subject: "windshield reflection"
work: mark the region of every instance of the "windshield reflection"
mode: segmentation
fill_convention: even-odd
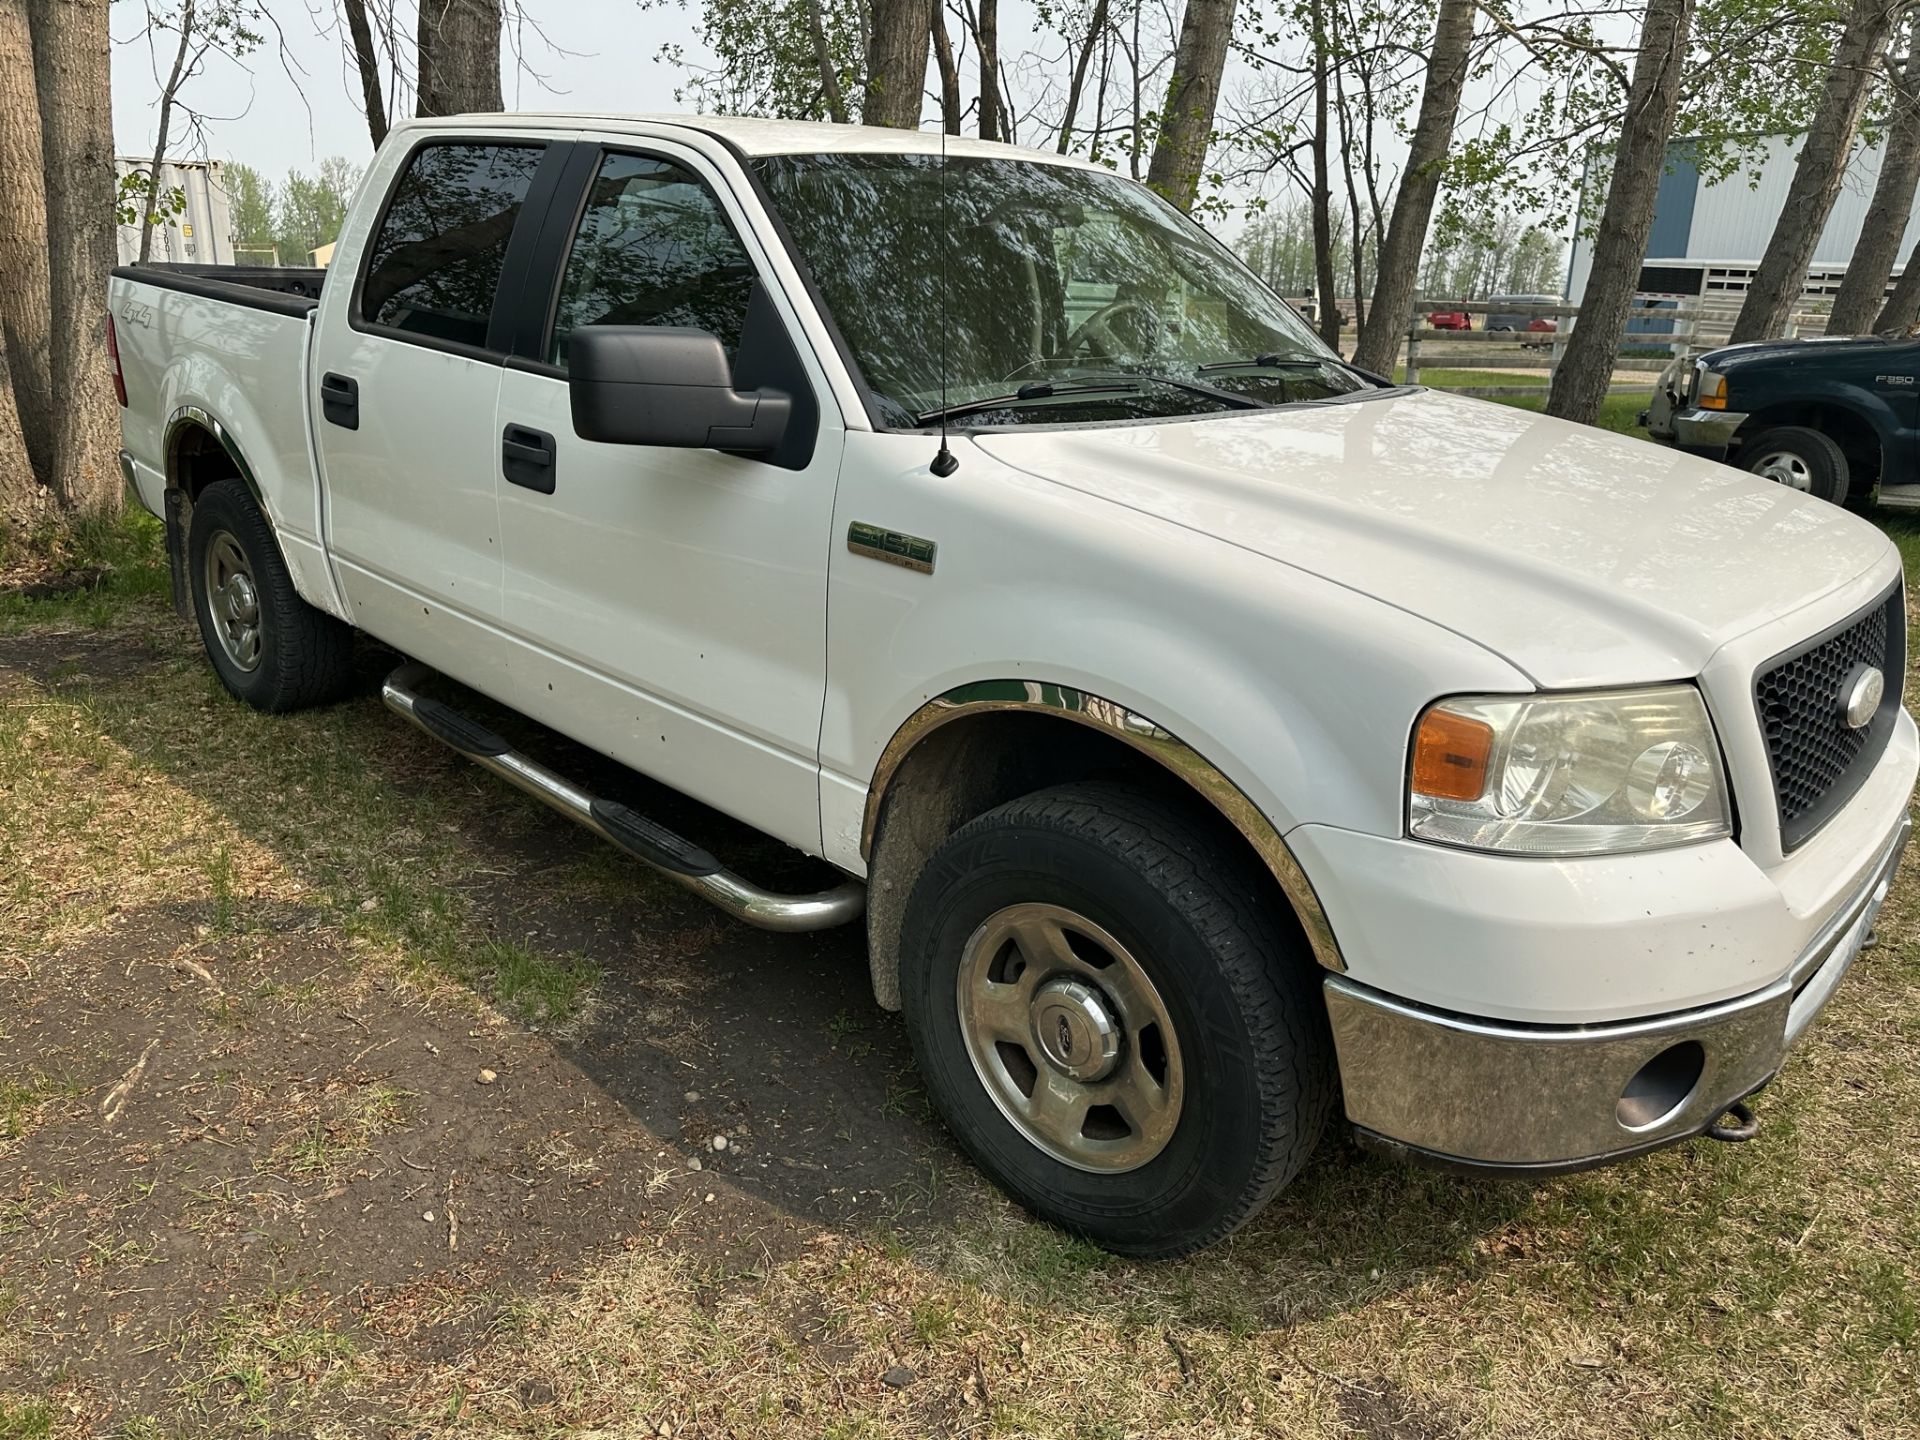
[[[823,154],[763,157],[755,165],[888,425],[908,429],[961,410],[968,426],[1151,419],[1328,398],[1371,388],[1320,343],[1298,316],[1179,211],[1140,185],[1107,172],[1015,159],[968,157],[939,156]],[[943,265],[947,316],[943,378],[941,295]],[[1139,382],[1129,386],[1075,384],[1118,377]]]

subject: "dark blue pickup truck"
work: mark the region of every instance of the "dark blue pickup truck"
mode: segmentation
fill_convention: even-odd
[[[1657,381],[1652,406],[1640,417],[1655,438],[1765,476],[1836,503],[1920,506],[1920,340],[1906,336],[1784,340],[1726,347],[1674,362]]]

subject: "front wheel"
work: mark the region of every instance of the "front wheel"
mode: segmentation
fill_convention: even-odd
[[[911,1040],[936,1107],[972,1158],[1018,1201],[1037,1214],[1119,1253],[1158,1258],[1194,1250],[1238,1228],[1299,1171],[1319,1139],[1336,1094],[1330,1041],[1313,961],[1251,861],[1179,811],[1114,784],[1064,786],[1013,801],[967,824],[936,854],[915,886],[902,927],[902,994]]]
[[[1847,459],[1838,445],[1826,434],[1808,427],[1784,426],[1767,430],[1741,445],[1741,463],[1749,472],[1835,504],[1845,503],[1850,485],[1850,473]]]

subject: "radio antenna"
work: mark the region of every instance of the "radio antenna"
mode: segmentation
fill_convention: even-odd
[[[940,323],[940,446],[929,467],[934,476],[944,478],[958,470],[959,462],[948,446],[948,341],[949,327],[948,292],[948,252],[951,247],[951,220],[948,186],[947,151],[947,128],[942,115],[939,170],[940,214],[939,297]]]

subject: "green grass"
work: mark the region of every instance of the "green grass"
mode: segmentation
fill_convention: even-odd
[[[1443,389],[1482,386],[1523,386],[1536,387],[1544,391],[1550,378],[1543,373],[1513,373],[1475,368],[1433,367],[1422,365],[1418,383],[1434,388]],[[1400,366],[1394,372],[1396,380],[1404,381],[1406,367]]]
[[[54,1412],[50,1404],[42,1400],[13,1398],[0,1395],[0,1440],[40,1440],[53,1434]]]
[[[132,506],[116,518],[81,520],[68,530],[28,536],[0,534],[0,571],[39,571],[53,584],[63,577],[76,577],[83,583],[49,594],[32,596],[0,591],[0,634],[58,622],[106,625],[131,601],[165,599],[172,589],[161,522],[143,510]]]
[[[1649,438],[1647,432],[1636,423],[1640,411],[1646,408],[1646,398],[1637,393],[1611,395],[1604,400],[1596,423],[1597,427],[1643,439]],[[1531,397],[1497,397],[1493,402],[1539,412],[1544,411],[1544,398],[1536,400]]]

